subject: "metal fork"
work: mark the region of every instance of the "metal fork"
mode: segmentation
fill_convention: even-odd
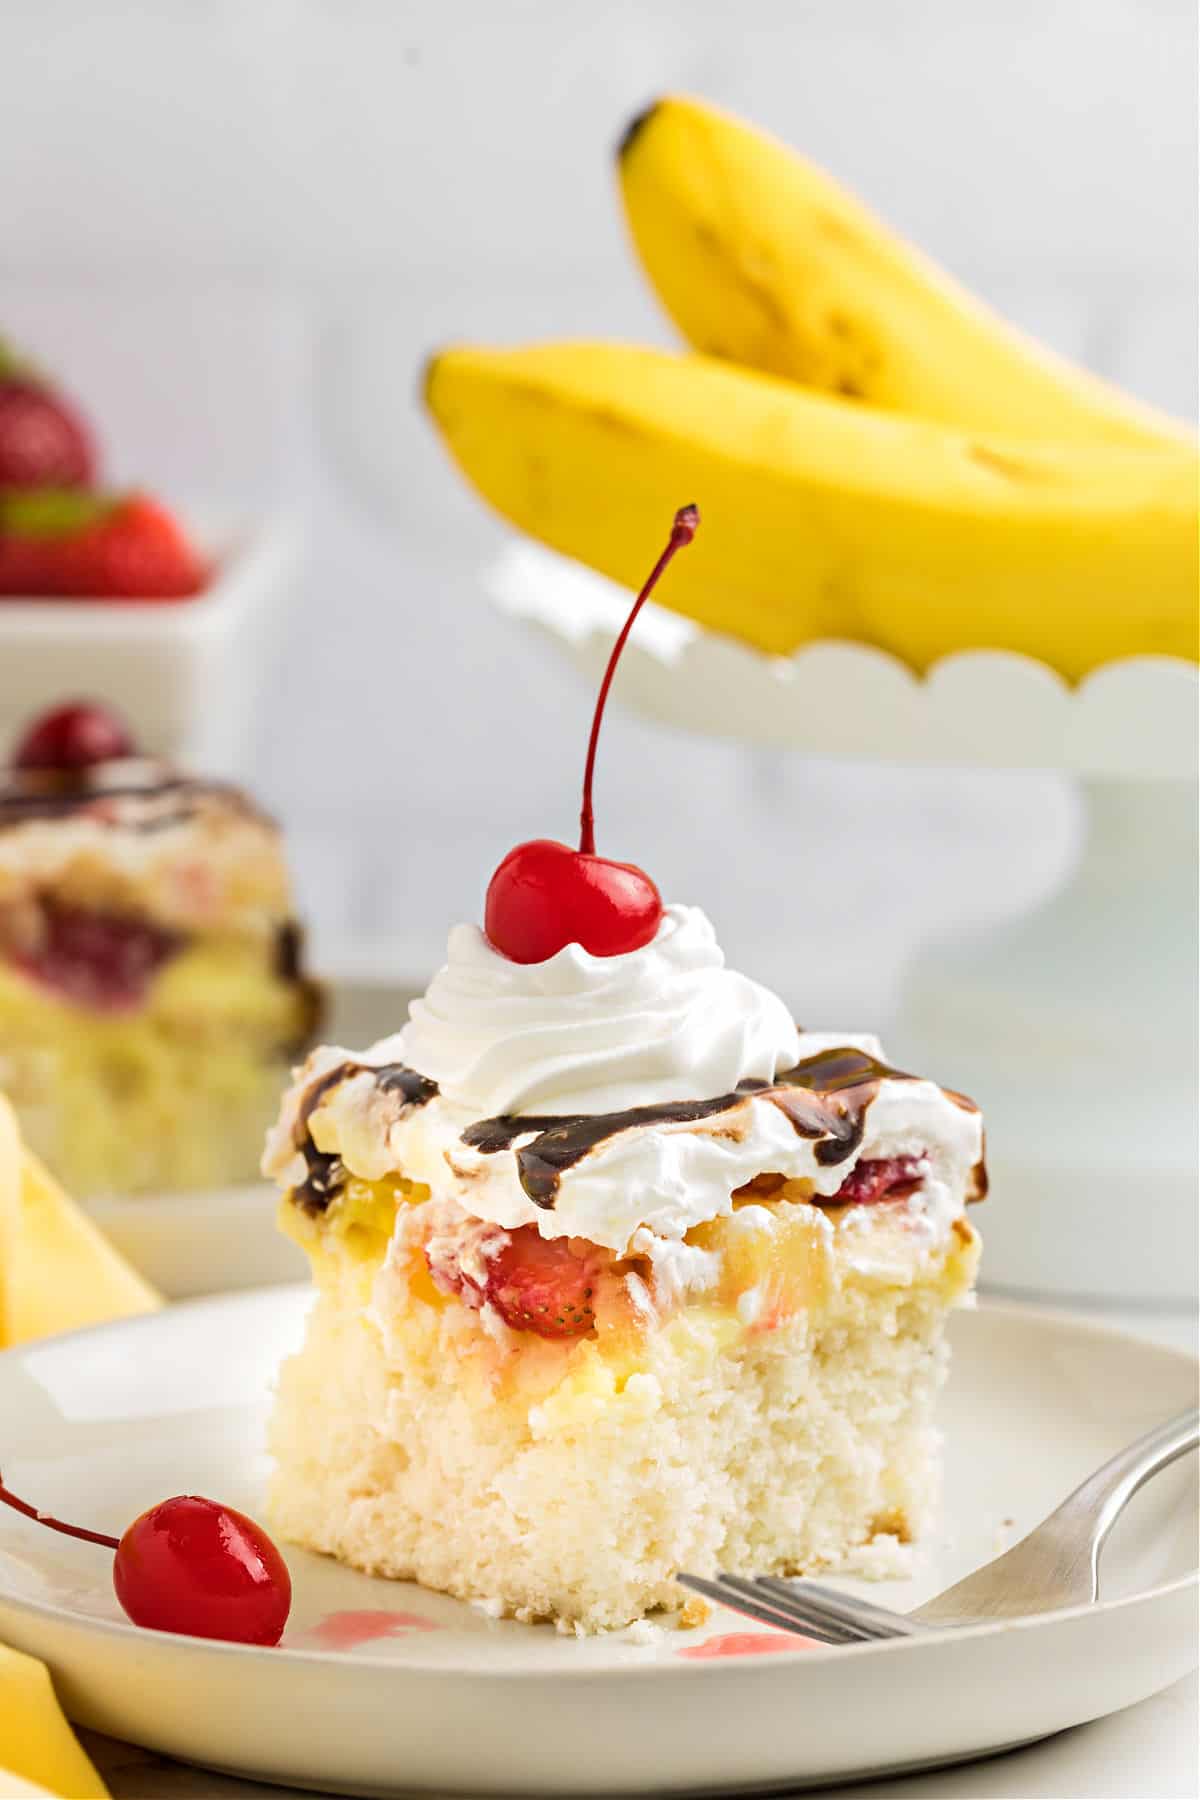
[[[712,1579],[681,1572],[680,1584],[766,1624],[829,1644],[848,1644],[1054,1610],[1095,1601],[1099,1593],[1099,1564],[1102,1547],[1118,1516],[1135,1493],[1153,1475],[1200,1444],[1200,1412],[1193,1408],[1145,1434],[1096,1470],[1036,1528],[1012,1548],[911,1613],[899,1613],[814,1582],[720,1574]]]

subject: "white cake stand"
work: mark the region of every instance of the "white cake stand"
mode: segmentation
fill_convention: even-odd
[[[769,658],[648,605],[622,661],[622,698],[648,716],[676,726],[753,745],[899,761],[1067,771],[1080,781],[1088,820],[1079,864],[1055,897],[1016,923],[965,934],[922,951],[909,969],[890,1048],[914,1066],[953,1070],[956,1083],[980,1099],[988,1119],[993,1185],[1003,1199],[986,1221],[988,1284],[1044,1294],[1169,1306],[1186,1304],[1196,1289],[1197,726],[1200,694],[1196,667],[1170,657],[1133,658],[1102,668],[1073,690],[1044,664],[1006,652],[949,655],[921,680],[886,653],[850,644],[816,643],[789,659]],[[593,675],[602,669],[630,596],[598,575],[537,546],[509,548],[486,575],[491,596],[506,612],[549,637]]]

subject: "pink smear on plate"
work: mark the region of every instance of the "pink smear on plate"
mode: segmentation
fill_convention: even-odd
[[[815,1645],[816,1640],[790,1634],[774,1633],[731,1633],[713,1637],[702,1643],[678,1650],[676,1654],[681,1657],[695,1660],[724,1657],[766,1654]]]
[[[365,1610],[335,1611],[326,1615],[302,1635],[305,1639],[314,1640],[325,1650],[347,1650],[371,1642],[405,1635],[411,1631],[433,1631],[440,1628],[433,1620],[412,1613],[373,1609]]]

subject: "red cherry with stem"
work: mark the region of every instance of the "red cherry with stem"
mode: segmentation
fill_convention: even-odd
[[[638,614],[677,551],[691,542],[699,525],[699,509],[690,504],[677,511],[669,539],[631,609],[613,647],[598,694],[586,755],[578,851],[554,840],[538,839],[518,845],[503,859],[489,883],[485,905],[485,933],[494,947],[515,963],[530,964],[547,960],[574,942],[598,957],[616,956],[641,948],[654,938],[664,913],[661,898],[654,881],[637,866],[596,856],[592,796],[599,731],[615,670]]]
[[[78,700],[58,707],[38,717],[20,739],[12,761],[15,768],[28,771],[73,771],[135,754],[135,746],[131,735],[124,723],[113,711],[96,702]]]
[[[662,917],[662,901],[655,883],[640,868],[576,851],[558,841],[539,839],[518,845],[502,860],[489,885],[485,909],[485,932],[492,945],[515,963],[532,964],[547,960],[570,943],[577,943],[597,957],[615,956],[639,948],[653,940]]]
[[[43,1513],[11,1492],[0,1478],[0,1500],[27,1517],[61,1533],[114,1550],[113,1589],[126,1614],[136,1624],[151,1629],[266,1646],[278,1644],[291,1608],[291,1584],[287,1566],[272,1540],[256,1522],[235,1509],[198,1496],[177,1496],[152,1506],[129,1526],[120,1539],[70,1524]]]
[[[124,1531],[114,1559],[113,1582],[118,1600],[132,1621],[147,1628],[263,1645],[278,1644],[287,1620],[291,1601],[290,1575],[279,1551],[260,1525],[243,1513],[200,1496],[177,1496],[149,1508]]]

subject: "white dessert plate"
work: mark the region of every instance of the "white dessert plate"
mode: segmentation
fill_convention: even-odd
[[[241,1185],[174,1193],[96,1198],[84,1202],[88,1212],[125,1258],[166,1297],[177,1299],[301,1280],[308,1274],[303,1253],[275,1227],[279,1193],[265,1181]],[[335,978],[325,980],[329,1003],[328,1019],[322,1030],[322,1040],[359,1049],[394,1031],[404,1023],[414,991],[412,984]]]
[[[652,1625],[585,1641],[510,1622],[413,1586],[368,1578],[322,1558],[291,1550],[295,1609],[282,1648],[264,1650],[142,1632],[124,1621],[110,1589],[108,1554],[0,1510],[0,1638],[47,1660],[66,1709],[79,1723],[187,1760],[284,1784],[375,1795],[436,1791],[534,1795],[752,1791],[857,1778],[984,1755],[1123,1708],[1174,1682],[1196,1663],[1196,1458],[1186,1458],[1148,1485],[1122,1518],[1105,1553],[1103,1603],[1030,1619],[841,1650],[812,1647],[720,1610],[695,1631]],[[59,1515],[116,1533],[146,1505],[177,1491],[203,1491],[253,1512],[261,1508],[264,1421],[274,1369],[298,1338],[309,1297],[300,1287],[204,1300],[5,1353],[0,1359],[1,1464],[12,1487]],[[955,1364],[945,1405],[948,1463],[946,1514],[911,1583],[872,1583],[870,1594],[890,1604],[913,1605],[992,1555],[1035,1522],[1104,1456],[1193,1399],[1198,1369],[1191,1357],[1060,1316],[990,1305],[954,1322]]]

